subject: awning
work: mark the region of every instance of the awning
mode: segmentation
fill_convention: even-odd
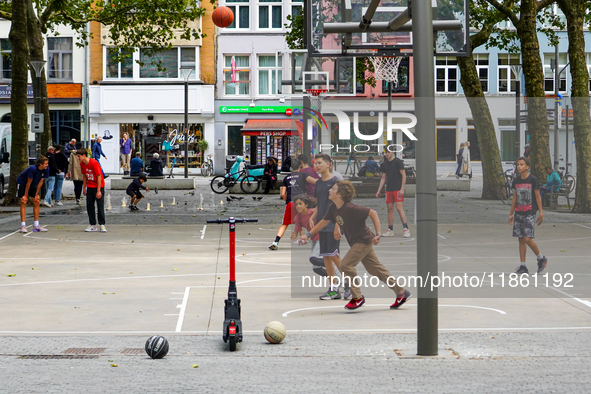
[[[303,124],[300,120],[280,119],[249,119],[246,125],[241,129],[242,135],[249,136],[302,136],[303,132]]]

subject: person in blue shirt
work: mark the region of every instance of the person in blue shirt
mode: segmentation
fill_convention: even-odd
[[[374,159],[372,156],[369,156],[367,161],[365,162],[366,172],[366,176],[373,176],[378,174],[379,172],[379,165]]]
[[[96,160],[101,166],[102,173],[104,178],[107,178],[108,176],[104,174],[104,170],[102,170],[102,164],[100,163],[100,159],[101,155],[103,158],[108,159],[104,153],[102,149],[102,144],[101,146],[102,141],[102,137],[98,137],[96,142],[92,147],[92,158]]]
[[[130,171],[130,175],[133,176],[137,176],[143,173],[144,171],[144,164],[141,158],[141,153],[137,151],[136,156],[136,157],[131,160]]]
[[[44,179],[49,179],[48,159],[44,156],[40,156],[37,160],[35,165],[29,167],[17,177],[17,195],[20,200],[21,233],[27,233],[25,218],[26,214],[26,207],[29,197],[33,200],[34,223],[33,232],[47,232],[47,229],[39,226],[40,198],[39,193],[43,184]]]
[[[540,188],[540,193],[541,201],[543,202],[544,194],[553,190],[557,190],[561,186],[561,182],[559,174],[550,166],[545,167],[547,174],[547,180],[546,184],[542,185]]]

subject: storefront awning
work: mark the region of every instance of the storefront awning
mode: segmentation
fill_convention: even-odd
[[[249,136],[302,136],[303,132],[303,124],[300,120],[280,119],[249,119],[246,125],[241,129],[242,135]]]

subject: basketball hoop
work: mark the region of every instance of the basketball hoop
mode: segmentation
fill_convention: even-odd
[[[324,97],[328,91],[327,89],[306,89],[306,94],[307,92],[310,96],[311,104],[313,108],[317,111],[321,113],[322,101]]]
[[[369,58],[372,63],[374,67],[374,73],[375,79],[379,80],[383,80],[394,84],[394,88],[398,86],[398,72],[399,68],[402,58],[401,56],[374,56]]]

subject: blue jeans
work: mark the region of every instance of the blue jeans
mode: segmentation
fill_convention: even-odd
[[[55,176],[55,184],[54,193],[55,201],[58,202],[61,200],[62,193],[62,189],[64,178],[65,177],[64,173],[61,173]]]
[[[47,186],[45,198],[44,200],[49,204],[51,204],[52,200],[51,199],[54,188],[54,186],[56,182],[56,176],[49,176],[47,179]]]

